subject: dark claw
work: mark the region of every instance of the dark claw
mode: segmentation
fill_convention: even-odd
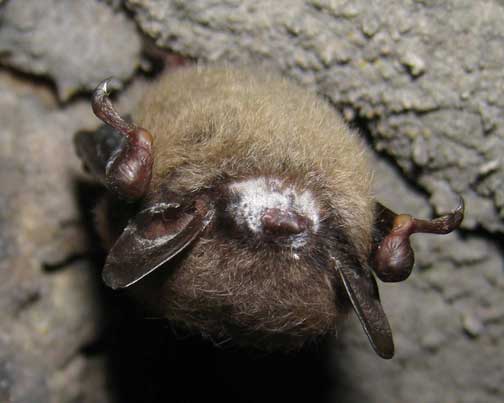
[[[92,107],[93,111],[98,118],[108,125],[126,135],[128,135],[137,128],[136,126],[124,120],[115,110],[109,98],[109,96],[112,90],[117,90],[121,88],[121,84],[116,78],[107,78],[98,84],[92,96]]]
[[[152,153],[152,136],[148,131],[124,120],[115,110],[108,96],[111,89],[120,87],[120,83],[111,77],[100,83],[94,91],[92,99],[92,107],[95,115],[126,138],[126,142],[120,147],[118,152],[112,155],[106,166],[105,175],[105,185],[120,197],[129,200],[135,200],[140,198],[146,193],[151,180],[153,160]]]
[[[415,225],[413,233],[418,232],[427,233],[442,234],[446,234],[451,232],[455,229],[459,227],[464,217],[465,202],[463,198],[459,195],[459,201],[458,205],[455,210],[451,213],[432,220],[424,220],[414,219]]]

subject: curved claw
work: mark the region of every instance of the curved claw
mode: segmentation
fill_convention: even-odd
[[[396,215],[393,220],[393,225],[389,232],[381,241],[377,247],[373,257],[373,267],[375,272],[380,279],[385,282],[397,282],[402,281],[409,277],[413,267],[414,261],[414,253],[410,245],[409,236],[415,233],[447,234],[459,227],[463,219],[465,204],[463,198],[459,196],[460,199],[457,208],[449,214],[430,220],[417,219],[405,214]]]
[[[93,92],[92,101],[92,109],[96,116],[106,124],[119,131],[124,135],[128,135],[137,128],[136,126],[124,120],[117,112],[114,108],[109,98],[109,96],[112,90],[117,90],[121,88],[121,84],[119,80],[111,77],[101,81]]]
[[[413,219],[414,221],[414,229],[413,233],[424,233],[447,234],[459,227],[463,220],[464,216],[465,203],[463,198],[459,195],[459,202],[456,208],[449,214],[430,220]]]
[[[114,108],[109,98],[109,90],[120,87],[119,81],[113,78],[108,78],[100,83],[96,88],[92,97],[92,108],[95,115],[105,123],[119,132],[126,140],[120,147],[117,153],[113,154],[107,163],[105,175],[105,185],[123,199],[135,200],[140,198],[146,193],[151,180],[153,160],[152,151],[152,135],[146,130],[124,120]]]

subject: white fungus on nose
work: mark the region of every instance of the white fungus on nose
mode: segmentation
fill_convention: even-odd
[[[263,233],[263,227],[262,218],[265,210],[275,208],[284,211],[292,211],[308,219],[311,225],[311,232],[317,232],[319,227],[320,221],[319,210],[313,194],[307,190],[300,191],[292,185],[275,178],[260,177],[231,183],[229,189],[233,195],[232,202],[228,205],[228,210],[238,225],[247,227],[254,233]],[[292,247],[297,248],[303,246],[306,242],[308,234],[304,233],[293,235],[289,237],[292,241]]]

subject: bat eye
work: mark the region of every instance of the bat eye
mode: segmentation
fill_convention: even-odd
[[[299,234],[307,230],[308,224],[308,219],[290,210],[282,210],[278,208],[267,208],[260,219],[265,233],[275,235],[292,235]]]

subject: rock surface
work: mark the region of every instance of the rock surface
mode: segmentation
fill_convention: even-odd
[[[0,7],[0,62],[9,69],[0,73],[0,113],[3,119],[0,140],[0,312],[0,402],[68,403],[73,402],[113,403],[211,400],[230,401],[322,401],[498,403],[504,394],[504,281],[502,247],[504,188],[504,105],[499,96],[504,86],[503,28],[504,4],[498,1],[424,1],[234,0],[124,0],[131,13],[124,13],[119,1],[7,0]],[[93,188],[81,185],[80,164],[72,149],[72,133],[97,126],[87,101],[71,95],[92,89],[96,82],[110,75],[134,82],[118,103],[120,112],[131,109],[145,82],[134,70],[139,64],[140,38],[131,19],[160,45],[200,60],[267,64],[326,96],[368,137],[376,153],[377,197],[393,209],[425,217],[454,206],[454,192],[462,193],[468,202],[464,233],[441,237],[424,235],[415,238],[417,269],[406,283],[380,286],[383,303],[394,331],[397,354],[391,362],[375,357],[356,320],[351,320],[338,341],[292,357],[259,357],[211,347],[191,338],[171,337],[165,325],[146,321],[115,293],[106,293],[99,283],[100,264],[91,259],[88,206],[80,206],[80,197],[92,198]]]
[[[105,77],[113,76],[124,81],[132,76],[140,61],[140,49],[141,43],[133,23],[127,19],[123,13],[115,12],[103,3],[95,1],[37,0],[28,0],[22,1],[15,0],[7,2],[0,9],[0,64],[4,64],[24,72],[51,79],[55,82],[60,100],[65,100],[82,90],[90,91]]]
[[[69,402],[88,393],[80,387],[85,369],[89,367],[89,362],[82,361],[77,369],[74,364],[79,357],[82,347],[96,339],[99,313],[96,291],[96,275],[81,261],[68,261],[64,270],[50,271],[50,267],[59,265],[71,257],[83,253],[86,248],[86,240],[75,195],[75,174],[81,167],[74,156],[71,133],[80,128],[93,123],[87,102],[81,102],[63,110],[59,109],[51,94],[45,89],[28,85],[3,72],[0,76],[0,108],[2,116],[2,133],[0,137],[0,182],[2,186],[0,197],[0,309],[0,402]]]

